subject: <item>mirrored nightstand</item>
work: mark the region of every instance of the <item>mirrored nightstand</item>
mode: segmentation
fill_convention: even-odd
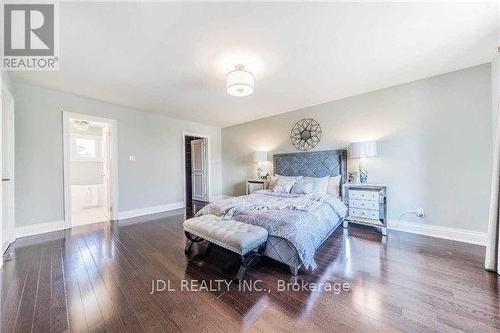
[[[344,221],[344,228],[348,228],[348,223],[355,223],[373,226],[380,228],[383,235],[387,235],[387,185],[379,184],[363,183],[365,184],[344,184],[342,195],[344,202],[348,208],[348,215]]]
[[[267,188],[268,184],[268,180],[255,178],[256,179],[247,179],[246,182],[246,193],[247,195],[252,193],[258,190],[262,190]]]

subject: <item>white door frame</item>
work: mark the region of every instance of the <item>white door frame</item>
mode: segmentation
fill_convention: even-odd
[[[110,161],[111,174],[110,183],[110,191],[111,197],[110,204],[112,208],[111,220],[118,220],[118,215],[119,209],[118,205],[119,201],[118,194],[118,142],[117,137],[118,133],[117,126],[117,121],[114,119],[102,118],[79,113],[75,113],[63,111],[63,133],[64,177],[64,211],[65,227],[68,228],[72,227],[71,216],[71,197],[70,174],[70,156],[71,152],[70,129],[70,119],[75,118],[92,122],[106,123],[109,127],[111,136],[110,141],[111,154],[109,155]]]
[[[8,128],[9,138],[8,153],[11,158],[9,168],[11,172],[6,175],[10,178],[11,188],[9,198],[7,198],[9,205],[8,209],[10,214],[9,222],[7,228],[9,229],[0,231],[0,240],[2,251],[2,255],[4,246],[3,239],[3,234],[6,234],[7,238],[7,243],[11,244],[16,240],[15,233],[15,180],[15,136],[14,132],[15,128],[14,121],[14,113],[15,101],[9,89],[2,84],[0,96],[0,102],[3,104],[3,98],[7,97],[12,104],[9,110],[3,110],[3,105],[0,108],[1,109],[0,116],[0,128],[3,128],[3,112],[12,112],[11,117],[13,118],[7,123]],[[3,210],[5,207],[0,208],[0,217],[3,218]],[[3,178],[5,173],[0,166],[0,172]],[[2,144],[2,148],[0,150],[4,155],[3,148],[3,143],[0,138],[0,144]],[[3,206],[3,197],[4,193],[0,197],[1,203]],[[3,156],[0,159],[1,162]]]
[[[184,207],[186,207],[188,203],[186,201],[186,183],[185,174],[186,170],[185,169],[186,165],[185,160],[185,137],[190,136],[207,139],[207,171],[208,201],[211,202],[211,188],[212,190],[211,183],[211,179],[210,175],[211,171],[211,148],[210,150],[211,144],[210,135],[203,134],[184,131],[182,133],[182,161],[183,169],[182,167],[183,177],[183,197]]]

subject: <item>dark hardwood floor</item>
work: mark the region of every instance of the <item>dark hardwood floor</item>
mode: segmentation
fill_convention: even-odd
[[[14,259],[3,264],[1,293],[1,332],[128,331],[132,332],[181,331],[187,332],[288,331],[334,331],[387,332],[391,331],[486,332],[500,331],[499,284],[497,275],[483,270],[483,247],[391,231],[386,241],[375,231],[368,228],[352,226],[347,233],[341,226],[317,252],[318,269],[313,273],[301,272],[297,278],[291,277],[286,266],[265,259],[251,270],[248,279],[264,291],[240,291],[241,286],[234,282],[229,287],[204,291],[181,291],[181,279],[200,284],[231,278],[234,273],[234,257],[222,251],[212,251],[209,257],[202,259],[197,255],[190,261],[183,254],[185,241],[182,229],[183,213],[175,215],[159,215],[117,222],[96,224],[17,240],[14,247]],[[317,282],[332,286],[347,282],[351,289],[337,292],[323,288],[316,290],[281,290],[279,284],[285,282]],[[172,290],[150,294],[152,280],[170,280]]]

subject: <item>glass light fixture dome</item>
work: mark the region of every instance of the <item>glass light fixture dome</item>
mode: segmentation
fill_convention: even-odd
[[[75,129],[83,131],[87,131],[89,129],[89,125],[90,125],[88,121],[83,120],[79,120],[75,119],[74,121],[73,119],[73,125]]]
[[[234,70],[226,74],[226,87],[227,91],[231,96],[242,97],[251,95],[254,91],[254,78],[252,73],[246,70],[243,65],[236,65]]]

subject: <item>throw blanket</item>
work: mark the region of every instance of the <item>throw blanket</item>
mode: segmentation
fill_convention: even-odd
[[[250,195],[232,198],[212,203],[204,207],[197,215],[213,214],[224,219],[232,219],[242,222],[263,227],[268,230],[270,235],[286,239],[295,247],[305,268],[314,270],[316,266],[314,255],[316,250],[335,226],[346,216],[347,208],[339,199],[329,195],[318,197],[306,195],[282,194],[264,190],[255,192]]]
[[[214,204],[210,204],[206,210],[210,210],[210,214],[223,217],[225,219],[232,219],[235,214],[238,213],[247,212],[255,210],[278,210],[287,209],[309,211],[317,208],[322,204],[323,200],[313,200],[305,196],[295,195],[284,196],[279,194],[279,196],[271,194],[272,192],[259,191],[259,193],[245,196],[236,197],[220,201]]]

